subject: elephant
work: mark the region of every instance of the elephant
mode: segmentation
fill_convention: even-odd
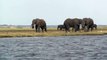
[[[82,23],[82,19],[74,18],[75,19],[67,18],[64,22],[65,30],[66,32],[70,32],[70,28],[71,26],[73,31],[74,30],[76,32],[80,30],[80,24]]]
[[[40,27],[42,30],[43,33],[44,31],[47,32],[47,28],[46,23],[44,20],[45,19],[41,19],[37,18],[32,20],[32,24],[31,24],[33,29],[34,27],[36,31],[36,32],[40,32]]]
[[[93,24],[93,28],[96,29],[97,29],[97,24]]]
[[[73,28],[75,29],[75,33],[77,31],[80,31],[80,26],[82,22],[82,19],[76,18],[73,19],[74,27]]]
[[[65,30],[65,26],[63,25],[58,25],[57,28],[57,30]]]
[[[89,30],[90,28],[92,32],[94,23],[93,19],[89,18],[83,18],[81,25],[82,23],[82,29],[86,32],[90,31]]]

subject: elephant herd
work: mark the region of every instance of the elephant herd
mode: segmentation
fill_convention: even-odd
[[[95,24],[94,23],[93,19],[89,18],[85,18],[81,19],[77,18],[70,19],[72,18],[67,18],[62,25],[58,25],[57,28],[57,30],[65,30],[66,32],[70,32],[70,28],[71,28],[73,29],[71,30],[76,32],[81,30],[81,29],[86,32],[90,31],[91,29],[91,32],[94,28],[97,29],[97,25]],[[33,29],[34,27],[36,31],[36,32],[40,32],[40,28],[42,31],[42,32],[46,31],[47,33],[47,26],[45,21],[46,20],[37,18],[32,20],[32,24],[31,24]],[[80,29],[80,27],[81,27],[81,28]]]

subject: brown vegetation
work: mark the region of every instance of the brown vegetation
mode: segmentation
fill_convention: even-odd
[[[49,28],[47,32],[41,32],[39,33],[34,31],[36,30],[30,29],[0,29],[0,37],[33,37],[40,36],[38,37],[49,36],[69,36],[82,35],[102,35],[107,34],[107,29],[98,29],[91,32],[82,32],[84,31],[75,32],[69,31],[71,32],[67,33],[64,31],[58,31],[58,30],[54,28],[50,28],[50,30]]]

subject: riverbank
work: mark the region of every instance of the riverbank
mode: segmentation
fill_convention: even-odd
[[[107,29],[100,29],[94,30],[91,32],[85,32],[81,31],[79,32],[75,32],[69,31],[71,32],[67,33],[64,31],[58,31],[57,29],[53,28],[49,28],[47,32],[41,32],[39,33],[35,32],[35,30],[28,28],[20,29],[16,28],[6,29],[7,28],[3,29],[0,28],[0,38],[9,37],[38,37],[51,36],[73,36],[86,35],[103,35],[107,34]]]

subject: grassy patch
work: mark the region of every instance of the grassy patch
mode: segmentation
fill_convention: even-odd
[[[84,35],[102,35],[107,34],[107,29],[98,29],[91,32],[82,32],[84,31],[76,32],[72,32],[72,31],[68,33],[67,33],[64,31],[59,31],[55,28],[48,28],[48,31],[46,32],[39,32],[41,33],[34,32],[36,31],[30,28],[20,28],[22,29],[16,28],[2,28],[4,29],[0,28],[0,37],[32,37],[41,36],[39,37],[43,36],[41,37],[46,36],[71,36]]]

